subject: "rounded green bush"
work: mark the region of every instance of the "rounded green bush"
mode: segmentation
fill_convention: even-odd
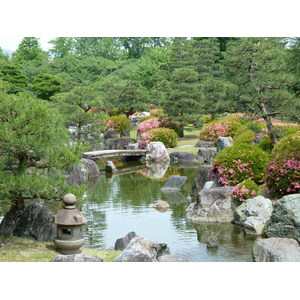
[[[153,128],[141,134],[141,141],[140,146],[141,148],[145,148],[148,143],[158,141],[162,142],[165,146],[171,148],[176,146],[178,137],[177,133],[173,130],[168,128]]]
[[[256,135],[256,133],[254,131],[250,130],[243,130],[239,135],[238,133],[234,140],[235,145],[238,144],[253,144],[253,141]]]
[[[251,179],[247,179],[240,183],[235,186],[232,192],[232,198],[236,200],[243,201],[254,197],[257,195],[259,188],[259,186],[252,180]]]
[[[214,159],[212,168],[213,176],[218,170],[219,176],[219,182],[224,185],[235,185],[243,181],[248,179],[252,179],[256,184],[260,184],[264,182],[265,173],[266,169],[269,159],[269,154],[265,152],[257,146],[244,144],[238,144],[231,147],[226,148],[219,152]]]
[[[130,122],[126,115],[116,115],[118,116],[113,116],[106,119],[105,120],[104,122],[106,130],[110,128],[113,128],[116,133],[121,133],[122,130],[130,130]]]
[[[278,195],[283,195],[293,193],[299,193],[300,189],[300,134],[296,135],[289,136],[283,139],[276,144],[271,154],[271,159],[267,169],[266,179],[266,183],[271,192]]]
[[[236,119],[225,120],[219,119],[209,123],[201,129],[199,137],[201,141],[202,140],[216,142],[217,138],[219,137],[223,137],[227,136],[234,137],[243,125]]]

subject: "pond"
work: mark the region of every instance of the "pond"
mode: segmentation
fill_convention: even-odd
[[[182,168],[166,167],[164,176],[156,176],[154,171],[142,165],[134,165],[129,163],[124,167],[129,168],[132,167],[134,171],[110,176],[101,175],[96,179],[90,181],[85,201],[81,209],[86,213],[88,223],[83,230],[85,238],[85,248],[106,249],[113,247],[117,239],[132,231],[138,235],[146,237],[154,242],[167,244],[173,254],[186,254],[193,262],[244,261],[252,261],[251,253],[254,240],[250,238],[246,238],[241,228],[232,224],[212,223],[199,224],[195,225],[188,222],[185,217],[185,208],[194,200],[189,196],[196,171],[196,167]],[[178,175],[187,176],[187,180],[180,193],[164,193],[160,190],[170,175]],[[153,208],[153,204],[160,200],[165,200],[170,204],[170,208],[165,212],[161,212]],[[220,246],[216,249],[207,249],[206,242],[211,235],[216,235]]]

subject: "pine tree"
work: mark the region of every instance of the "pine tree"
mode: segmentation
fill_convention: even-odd
[[[292,118],[299,109],[299,101],[297,102],[295,98],[288,88],[293,83],[293,76],[288,73],[286,64],[284,44],[279,38],[242,38],[236,41],[228,43],[225,57],[232,81],[238,86],[237,101],[237,108],[249,112],[254,113],[264,118],[272,143],[276,144],[277,140],[272,123],[271,118],[275,116]]]

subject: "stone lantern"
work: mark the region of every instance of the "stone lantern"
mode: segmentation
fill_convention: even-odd
[[[71,194],[67,194],[63,197],[64,209],[59,212],[55,217],[55,223],[57,226],[57,236],[54,240],[54,243],[60,253],[67,255],[81,253],[80,248],[84,243],[84,239],[82,233],[82,225],[87,223],[85,216],[79,211],[75,208],[76,199],[75,195]]]

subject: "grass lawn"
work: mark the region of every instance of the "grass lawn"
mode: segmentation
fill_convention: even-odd
[[[13,236],[9,238],[0,238],[0,242],[1,242],[5,245],[0,248],[0,262],[49,262],[51,259],[59,254],[56,250],[54,244],[51,242],[40,242],[33,240]],[[84,248],[80,248],[83,253],[92,255],[98,257],[102,258],[106,262],[110,262],[119,255],[122,251],[104,250],[97,250]]]

